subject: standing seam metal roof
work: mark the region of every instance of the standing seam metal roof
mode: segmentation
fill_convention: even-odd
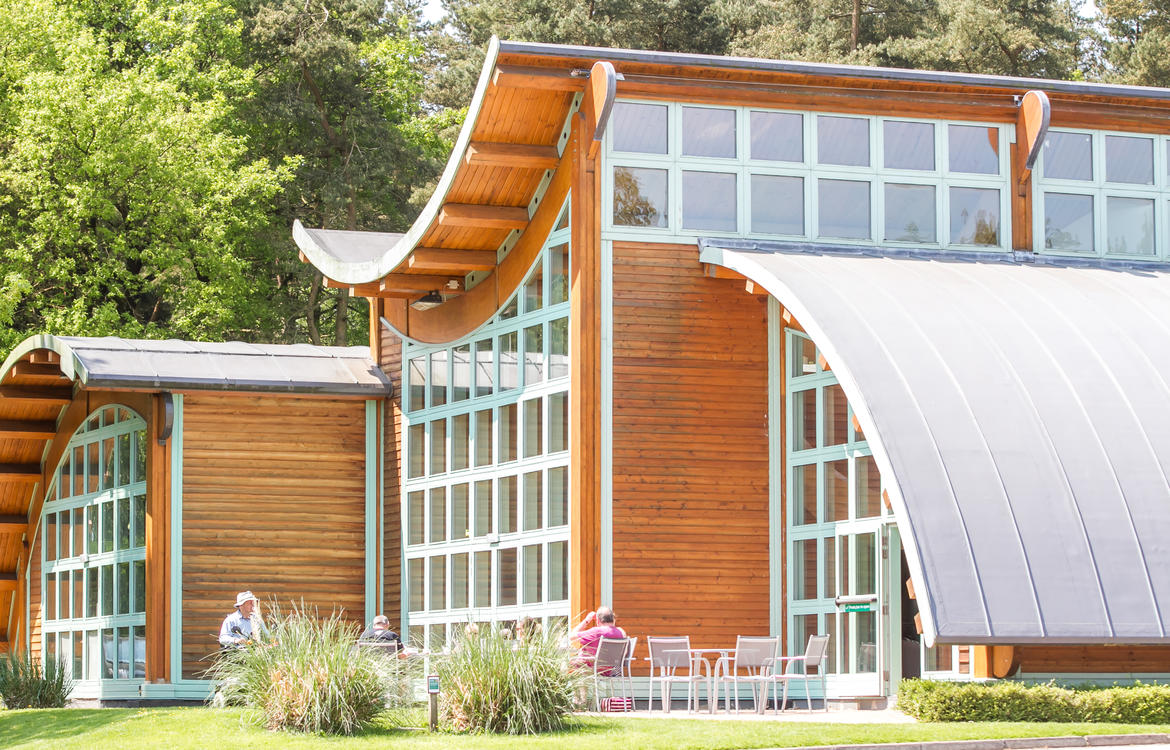
[[[790,309],[824,353],[857,414],[883,475],[906,546],[928,642],[995,643],[1164,642],[1170,614],[1170,265],[1064,262],[1023,255],[890,253],[774,243],[703,240],[701,258],[733,269],[760,283]]]

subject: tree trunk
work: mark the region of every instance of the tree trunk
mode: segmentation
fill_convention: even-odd
[[[861,0],[853,0],[852,13],[851,46],[849,51],[854,52],[858,49],[859,43],[861,8]]]
[[[320,345],[321,341],[317,318],[318,314],[318,301],[322,283],[322,276],[321,272],[314,269],[309,296],[307,304],[307,324],[310,340],[313,345]]]
[[[335,325],[335,346],[347,346],[347,318],[349,295],[349,289],[340,289],[338,298]],[[356,191],[352,183],[348,188],[347,219],[347,231],[357,231]]]

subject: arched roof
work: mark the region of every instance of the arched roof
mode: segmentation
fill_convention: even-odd
[[[1030,254],[911,253],[704,239],[700,259],[733,269],[764,287],[791,311],[814,339],[846,392],[879,463],[907,550],[928,643],[1131,643],[1165,641],[1170,620],[1170,265],[1063,260]]]

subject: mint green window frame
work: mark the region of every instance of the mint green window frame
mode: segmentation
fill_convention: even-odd
[[[725,107],[623,98],[620,102],[667,107],[668,154],[616,152],[612,127],[606,137],[603,170],[603,224],[606,239],[673,241],[708,236],[747,237],[838,244],[1001,252],[1011,248],[1010,144],[1014,136],[1014,124],[876,116],[744,107]],[[613,222],[614,167],[667,170],[667,227],[642,227],[618,225]],[[684,229],[682,181],[683,171],[736,173],[736,231]],[[803,233],[790,235],[751,231],[751,178],[754,174],[803,178]],[[818,201],[818,181],[824,179],[868,182],[870,199],[869,238],[845,239],[819,236],[820,208]],[[897,184],[932,186],[935,190],[936,242],[911,242],[885,239],[885,186]],[[952,187],[998,190],[999,230],[997,245],[960,244],[950,242],[950,204]],[[682,156],[682,108],[730,110],[736,114],[736,154],[735,158]],[[802,116],[803,159],[800,163],[754,160],[750,153],[750,121],[752,112],[771,112]],[[840,117],[867,121],[869,138],[869,166],[846,166],[817,163],[817,116]],[[883,126],[886,121],[933,124],[934,130],[934,169],[918,170],[884,168]],[[993,175],[951,171],[948,156],[950,125],[997,128],[998,173]]]
[[[845,592],[847,575],[853,585],[861,583],[861,572],[856,563],[864,538],[873,542],[876,602],[872,613],[874,632],[879,634],[881,615],[880,553],[882,542],[882,526],[893,521],[891,510],[879,501],[878,514],[863,517],[858,515],[857,487],[859,462],[873,455],[863,435],[855,434],[852,406],[846,408],[846,441],[831,445],[824,445],[825,393],[839,383],[833,372],[825,368],[816,348],[809,369],[796,376],[792,370],[795,354],[805,342],[812,342],[808,336],[788,328],[783,365],[785,382],[787,502],[785,507],[788,640],[787,654],[803,653],[807,637],[802,624],[805,617],[816,617],[816,633],[831,633],[828,675],[871,674],[883,644],[875,643],[874,662],[865,663],[857,647],[857,627],[863,613],[839,612],[833,597]],[[847,461],[848,506],[846,518],[828,520],[826,482],[827,464]],[[797,495],[795,475],[800,467],[816,471],[816,517],[813,523],[798,522],[801,509],[793,498]],[[796,401],[810,393],[815,395],[816,446],[806,449],[797,449]],[[801,549],[807,541],[816,545],[815,596],[795,599],[798,588],[796,577],[802,570]],[[826,567],[829,542],[833,542],[832,567]],[[842,554],[847,554],[848,565],[842,565]],[[840,636],[849,634],[849,641]]]
[[[55,472],[41,517],[42,658],[61,660],[84,694],[104,684],[145,683],[145,602],[146,470],[147,432],[145,419],[127,407],[111,404],[92,413],[71,439],[68,448]],[[84,519],[84,533],[77,535],[75,524],[69,523],[71,539],[66,543],[62,517]],[[62,583],[72,581],[67,596],[62,596]],[[71,588],[80,580],[80,592]],[[55,593],[55,603],[50,603],[49,594]]]
[[[1141,260],[1164,260],[1170,257],[1170,138],[1151,134],[1115,131],[1060,128],[1050,128],[1049,133],[1063,133],[1087,135],[1091,136],[1093,178],[1089,180],[1058,179],[1045,176],[1045,153],[1043,149],[1033,174],[1033,246],[1036,252],[1048,255],[1071,257],[1104,257]],[[1051,249],[1047,247],[1046,221],[1048,197],[1054,194],[1093,197],[1093,251]],[[1107,207],[1109,198],[1128,198],[1153,201],[1154,254],[1121,253],[1108,251],[1109,219]],[[1107,181],[1106,138],[1115,137],[1145,138],[1152,140],[1153,184],[1147,185]]]
[[[570,236],[567,199],[561,216],[523,282],[492,319],[462,339],[440,346],[403,343],[404,445],[402,497],[403,601],[402,622],[412,643],[431,649],[442,649],[454,630],[472,622],[508,625],[524,617],[545,621],[568,622],[568,423],[569,351],[568,252]],[[502,341],[516,336],[516,383],[505,385],[501,359]],[[456,388],[464,387],[454,354],[469,350],[472,374],[466,398],[454,399]],[[488,414],[492,424],[486,435],[489,460],[481,463],[477,421]],[[434,361],[445,362],[443,394],[429,387]],[[492,341],[490,366],[476,358],[477,342]],[[514,450],[505,452],[502,437],[514,413]],[[514,491],[510,523],[503,516],[502,499]],[[479,395],[479,376],[490,371],[492,388]],[[490,488],[487,510],[477,503],[477,489]],[[530,355],[543,364],[539,377],[525,364]],[[540,331],[540,351],[530,351],[531,332]],[[480,578],[477,561],[488,560],[487,584]],[[422,408],[411,408],[411,392],[424,394]],[[410,471],[412,459],[421,458],[421,471]],[[502,575],[506,566],[515,576]],[[466,460],[454,460],[466,450]],[[455,592],[456,581],[466,588]]]

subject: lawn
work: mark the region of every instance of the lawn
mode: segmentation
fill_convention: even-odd
[[[134,748],[335,748],[401,747],[406,748],[503,748],[520,747],[579,750],[583,742],[601,742],[601,746],[671,750],[678,748],[704,749],[773,747],[884,742],[1160,732],[1170,732],[1170,726],[1099,724],[981,723],[931,724],[831,724],[588,717],[579,720],[574,730],[540,737],[462,736],[378,727],[352,739],[271,733],[248,722],[243,710],[195,708],[146,709],[77,709],[0,711],[0,744],[7,748],[51,748],[62,750],[106,747],[130,750]]]

